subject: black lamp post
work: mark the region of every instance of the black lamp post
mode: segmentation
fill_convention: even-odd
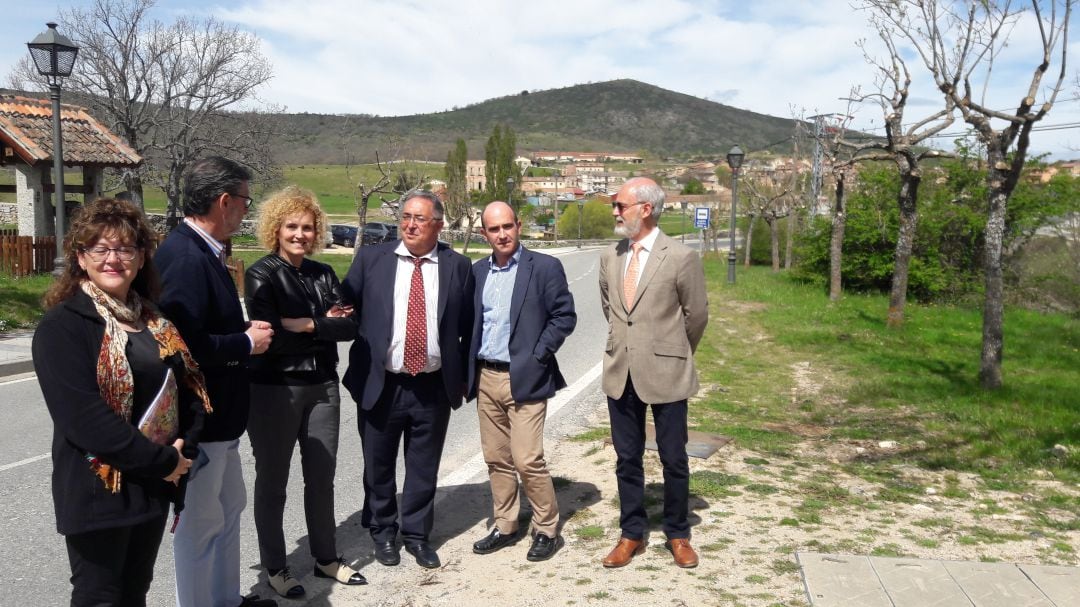
[[[687,202],[684,200],[680,202],[682,214],[681,215],[681,242],[685,244],[685,228],[686,216]]]
[[[512,194],[515,186],[515,182],[512,177],[506,179],[507,193],[507,204],[513,207],[512,200]]]
[[[583,213],[584,199],[582,199],[577,202],[579,214],[578,215],[578,248],[581,248],[582,235]]]
[[[736,262],[735,245],[736,215],[738,174],[744,157],[743,151],[736,145],[731,149],[727,155],[727,161],[732,171],[732,193],[729,241],[728,266],[728,284],[735,284],[735,266]]]
[[[33,61],[37,71],[47,79],[52,104],[53,134],[54,181],[55,232],[57,255],[54,271],[59,275],[63,264],[63,246],[66,214],[64,188],[60,98],[61,94],[61,79],[70,76],[79,48],[69,39],[56,30],[57,23],[49,22],[46,31],[27,44]]]

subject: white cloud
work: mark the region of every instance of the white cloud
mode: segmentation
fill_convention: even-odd
[[[672,90],[768,114],[787,117],[793,108],[814,112],[842,112],[852,84],[873,89],[873,73],[855,42],[863,38],[873,48],[877,37],[866,24],[866,14],[853,8],[848,0],[797,2],[786,0],[553,0],[543,3],[501,2],[494,0],[220,0],[158,0],[159,14],[167,20],[177,12],[211,14],[258,33],[276,76],[260,97],[295,111],[397,115],[439,111],[521,91],[631,77]],[[996,61],[991,104],[1012,108],[1023,94],[1033,66],[1031,51],[1038,35],[1026,16],[1013,31],[1009,49]],[[914,79],[910,115],[930,113],[940,98],[917,58],[911,57],[908,63]],[[1076,94],[1072,68],[1068,86],[1046,123],[1080,122],[1080,104],[1063,100]],[[1035,146],[1068,157],[1073,130],[1039,133]],[[864,107],[856,124],[865,128],[880,125],[880,110]],[[0,52],[0,67],[17,59],[24,49]],[[1079,38],[1070,45],[1070,59],[1080,57]],[[72,5],[84,5],[90,0],[69,0]],[[0,23],[0,37],[10,31]]]

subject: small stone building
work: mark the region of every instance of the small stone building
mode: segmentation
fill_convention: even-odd
[[[38,236],[53,235],[55,224],[53,205],[53,118],[50,100],[0,94],[0,166],[14,166],[15,180],[14,185],[0,184],[0,192],[15,192],[19,235]],[[61,123],[64,167],[82,169],[83,185],[64,184],[65,195],[82,194],[87,201],[102,195],[104,168],[133,168],[142,164],[142,158],[129,146],[90,115],[84,107],[61,104]],[[69,198],[67,212],[70,221],[71,202]]]

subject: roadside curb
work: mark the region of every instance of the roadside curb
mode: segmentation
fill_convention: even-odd
[[[0,379],[11,376],[34,372],[34,368],[32,359],[24,359],[0,363]]]

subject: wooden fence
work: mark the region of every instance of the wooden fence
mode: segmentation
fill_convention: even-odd
[[[54,262],[56,255],[56,241],[54,236],[35,237],[27,236],[3,235],[0,239],[0,272],[12,276],[19,277],[37,273],[44,273],[51,272],[54,268]]]

